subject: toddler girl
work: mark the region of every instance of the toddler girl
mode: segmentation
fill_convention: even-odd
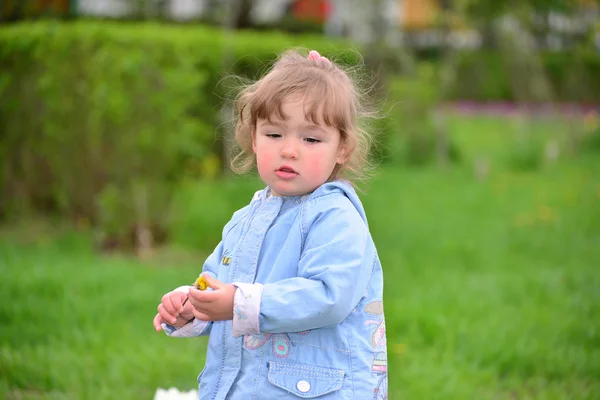
[[[368,227],[364,209],[349,180],[364,178],[370,138],[358,125],[362,110],[354,83],[340,67],[312,50],[307,57],[291,51],[284,54],[264,77],[241,92],[237,99],[236,140],[242,150],[232,162],[235,172],[247,172],[255,164],[266,188],[256,193],[248,205],[234,213],[222,231],[222,240],[204,264],[202,274],[210,288],[204,291],[184,286],[164,295],[154,321],[155,328],[175,337],[209,335],[206,364],[199,376],[199,399],[249,400],[315,398],[324,400],[345,399],[387,399],[387,356],[382,297],[383,283],[382,269]]]

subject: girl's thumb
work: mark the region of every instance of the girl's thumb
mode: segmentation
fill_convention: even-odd
[[[215,289],[219,289],[220,287],[220,281],[219,281],[211,276],[211,274],[205,273],[207,274],[203,274],[203,277],[210,288]]]

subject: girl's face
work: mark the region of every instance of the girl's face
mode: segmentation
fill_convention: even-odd
[[[337,164],[343,164],[345,160],[345,148],[342,144],[339,131],[335,128],[322,124],[316,125],[306,118],[304,110],[304,98],[300,96],[293,96],[282,104],[283,115],[289,116],[288,120],[281,120],[274,116],[270,122],[265,119],[258,119],[253,137],[253,150],[256,154],[258,171],[261,178],[271,189],[272,195],[290,196],[303,195],[313,191],[328,180]]]

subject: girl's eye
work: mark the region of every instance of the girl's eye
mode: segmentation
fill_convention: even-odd
[[[321,142],[320,140],[313,138],[305,138],[305,142],[306,141],[309,143],[317,143]]]
[[[270,133],[266,134],[267,137],[274,138],[280,138],[281,136],[281,134],[275,133]]]

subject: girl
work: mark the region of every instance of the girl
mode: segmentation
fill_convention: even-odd
[[[205,262],[202,274],[210,288],[204,291],[184,286],[164,295],[154,319],[155,329],[176,337],[209,335],[206,364],[199,376],[199,399],[249,400],[315,398],[324,400],[345,399],[387,399],[387,357],[382,297],[383,285],[382,269],[368,227],[363,207],[348,178],[363,178],[370,138],[358,125],[361,110],[355,85],[342,69],[312,50],[306,58],[295,52],[284,53],[268,74],[241,92],[237,99],[236,140],[242,150],[234,160],[234,170],[245,173],[256,163],[259,175],[268,187],[255,194],[249,205],[235,212],[223,230],[221,242]]]

